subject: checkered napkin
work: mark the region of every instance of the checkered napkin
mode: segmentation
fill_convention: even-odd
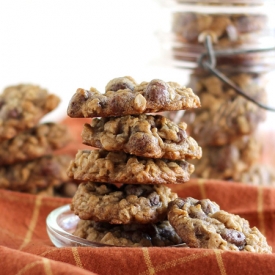
[[[275,254],[260,254],[245,252],[231,252],[219,250],[182,248],[114,248],[110,247],[96,248],[77,247],[63,248],[56,248],[51,242],[46,231],[46,217],[54,208],[70,203],[70,199],[43,197],[35,195],[19,193],[0,189],[0,207],[1,211],[0,220],[0,274],[18,274],[22,275],[33,274],[53,275],[68,274],[110,274],[114,275],[119,274],[154,274],[158,275],[165,274],[197,274],[220,274],[224,275],[263,274],[275,274]],[[264,187],[255,187],[242,184],[216,181],[194,180],[184,184],[171,187],[181,197],[191,196],[198,199],[208,198],[219,203],[222,209],[240,215],[249,221],[251,226],[257,226],[266,237],[269,244],[275,249],[275,189]]]
[[[51,211],[60,206],[70,203],[70,199],[45,197],[8,191],[0,189],[0,274],[7,275],[13,274],[24,275],[65,275],[69,274],[80,275],[105,274],[112,275],[129,274],[160,275],[167,274],[180,275],[184,274],[193,275],[201,274],[208,275],[219,274],[223,275],[266,274],[275,274],[275,254],[260,254],[245,252],[229,252],[220,250],[179,248],[114,248],[110,247],[94,248],[79,247],[57,248],[51,243],[46,231],[46,218]],[[241,216],[249,221],[251,226],[257,226],[262,233],[267,237],[268,244],[272,246],[275,253],[275,188],[249,186],[244,184],[204,180],[193,180],[184,184],[169,186],[181,197],[191,196],[197,199],[208,198],[218,203],[222,209]],[[89,123],[92,119],[73,119],[67,118],[62,123],[69,125],[76,140],[70,146],[62,150],[74,156],[78,149],[88,148],[81,144],[81,133],[84,121]]]

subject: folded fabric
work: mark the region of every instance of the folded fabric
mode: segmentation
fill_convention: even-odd
[[[102,247],[98,248],[90,247],[71,247],[57,248],[51,243],[46,230],[46,218],[51,211],[60,206],[70,203],[70,199],[46,197],[3,190],[0,190],[0,207],[1,211],[0,220],[1,227],[0,232],[0,266],[1,274],[44,274],[49,275],[56,274],[105,274],[191,274],[235,274],[275,274],[275,254],[263,254],[205,249],[179,248],[164,247],[160,248],[128,248]],[[191,196],[198,199],[208,198],[218,203],[223,210],[239,215],[249,221],[251,226],[256,226],[267,238],[268,243],[275,249],[275,238],[274,234],[275,224],[275,188],[249,186],[241,183],[232,183],[220,181],[193,180],[185,184],[170,186],[181,197]]]

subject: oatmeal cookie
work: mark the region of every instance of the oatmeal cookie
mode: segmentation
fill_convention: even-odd
[[[248,221],[237,215],[231,214],[220,209],[219,205],[213,202],[208,199],[198,200],[189,197],[184,199],[179,198],[170,203],[168,207],[168,220],[175,229],[176,232],[189,247],[198,248],[204,248],[229,250],[264,253],[272,253],[272,248],[267,243],[266,239],[256,227],[250,228]]]
[[[14,137],[20,132],[33,127],[37,124],[42,117],[57,107],[60,101],[59,97],[58,97],[53,94],[49,94],[47,90],[43,89],[38,86],[21,84],[21,85],[7,87],[0,96],[0,142]]]
[[[0,143],[0,165],[12,164],[24,161],[28,161],[51,153],[55,150],[63,147],[69,143],[71,139],[67,126],[59,124],[53,123],[45,123],[20,133],[12,139],[7,140]]]
[[[74,159],[70,164],[67,171],[69,176],[70,177],[76,180],[86,181],[88,180],[98,182],[124,183],[131,184],[177,184],[186,182],[190,179],[190,175],[194,170],[194,166],[183,160],[175,160],[143,158],[132,155],[126,154],[123,152],[110,152],[103,150],[79,150]]]
[[[243,173],[235,174],[233,178],[234,181],[240,182],[253,185],[261,185],[273,187],[275,186],[275,173],[274,168],[260,163],[256,163],[250,167],[245,171]]]
[[[253,103],[235,93],[235,91],[227,86],[215,76],[197,76],[193,75],[190,81],[196,85],[194,89],[200,97],[203,107],[195,111],[186,111],[183,116],[183,120],[187,123],[190,134],[201,146],[208,145],[219,146],[231,143],[234,140],[244,135],[250,134],[256,130],[260,122],[264,121],[266,115],[266,111],[257,106]],[[240,73],[232,76],[229,78],[245,92],[249,93],[249,95],[260,102],[265,103],[266,99],[266,92],[263,85],[259,85],[260,80],[252,75]],[[194,85],[190,83],[191,88]]]
[[[88,220],[80,220],[75,231],[73,235],[86,239],[90,241],[99,243],[107,245],[137,247],[146,247],[157,246],[159,247],[177,245],[182,243],[180,238],[175,232],[175,231],[168,221],[165,221],[154,224],[141,224],[117,225],[101,222],[96,222]]]
[[[163,111],[187,109],[200,107],[200,101],[190,88],[183,87],[176,83],[172,82],[165,82],[161,80],[155,79],[149,82],[142,82],[141,84],[137,84],[131,77],[120,77],[112,80],[107,84],[105,94],[99,93],[95,88],[91,88],[90,91],[82,89],[78,89],[70,101],[67,112],[70,117],[101,117],[120,116],[140,114],[154,112],[159,112]]]
[[[222,146],[208,146],[202,147],[203,152],[203,156],[199,161],[195,160],[190,161],[196,167],[195,171],[191,176],[197,178],[206,178],[230,180],[236,180],[241,174],[249,169],[251,165],[255,164],[260,158],[262,146],[259,141],[256,135],[252,135],[250,136],[244,136],[234,141],[230,144]]]
[[[113,184],[105,184],[89,182],[85,182],[80,184],[71,204],[71,210],[83,220],[91,220],[104,222],[108,222],[113,224],[146,223],[154,223],[162,220],[166,217],[168,204],[172,199],[178,198],[176,194],[171,192],[171,189],[163,185],[133,185],[129,184],[118,187]]]
[[[66,171],[70,161],[72,160],[72,157],[65,155],[54,156],[48,155],[28,162],[24,162],[12,165],[0,167],[0,189],[6,189],[15,191],[19,191],[32,193],[36,193],[40,190],[45,188],[51,185],[59,185],[60,183],[69,181]]]
[[[186,124],[182,123],[178,125],[166,118],[160,115],[155,116],[142,114],[138,116],[126,116],[114,118],[94,118],[90,124],[85,124],[82,133],[82,139],[84,144],[99,148],[102,148],[108,151],[123,151],[137,156],[153,158],[179,159],[192,158],[200,158],[202,154],[201,149],[193,138],[186,134]]]

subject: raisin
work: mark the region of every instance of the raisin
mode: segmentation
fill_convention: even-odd
[[[48,176],[48,174],[57,175],[59,170],[59,168],[57,164],[52,162],[51,162],[50,158],[49,160],[46,160],[43,164],[42,162],[41,169],[41,175],[46,176]]]
[[[11,118],[19,118],[20,114],[18,110],[15,108],[11,110],[10,110],[8,114],[8,117]]]
[[[157,206],[160,202],[160,200],[159,196],[156,192],[152,192],[148,197],[149,200],[151,205],[153,206]]]
[[[178,138],[177,143],[181,143],[182,141],[186,140],[187,136],[186,131],[185,131],[181,129],[179,129],[179,132],[177,134]]]
[[[187,201],[187,199],[177,198],[179,199],[175,199],[174,201],[169,202],[168,206],[168,210],[172,209],[170,208],[173,207],[175,205],[180,209],[182,209],[185,204]]]
[[[197,201],[199,202],[194,205],[200,204],[203,211],[206,215],[210,214],[210,213],[212,214],[220,210],[219,209],[219,208],[209,200],[207,199],[199,201]]]

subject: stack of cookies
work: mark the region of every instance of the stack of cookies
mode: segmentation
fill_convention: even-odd
[[[7,87],[0,96],[0,189],[6,189],[21,192],[26,192],[36,194],[42,194],[53,195],[54,188],[64,183],[69,181],[66,170],[72,157],[65,155],[54,155],[54,151],[63,147],[70,141],[70,136],[67,127],[63,125],[55,123],[44,123],[39,124],[40,119],[58,106],[60,99],[46,90],[34,85],[24,85],[20,85]]]
[[[165,111],[183,110],[200,107],[200,101],[190,88],[183,87],[176,83],[159,80],[138,84],[130,77],[121,77],[112,80],[107,84],[105,94],[101,94],[94,87],[89,90],[78,89],[71,99],[68,108],[68,116],[75,118],[87,117],[94,118],[90,124],[85,124],[83,129],[82,136],[83,143],[93,147],[89,150],[79,150],[68,169],[68,175],[75,180],[82,181],[72,201],[71,209],[80,219],[74,235],[96,242],[119,246],[167,246],[182,243],[181,239],[167,220],[168,203],[177,198],[177,194],[173,193],[167,184],[179,184],[188,181],[194,169],[194,165],[188,163],[186,159],[200,158],[202,154],[201,149],[193,138],[186,135],[186,123],[175,124],[163,116],[150,114]]]

